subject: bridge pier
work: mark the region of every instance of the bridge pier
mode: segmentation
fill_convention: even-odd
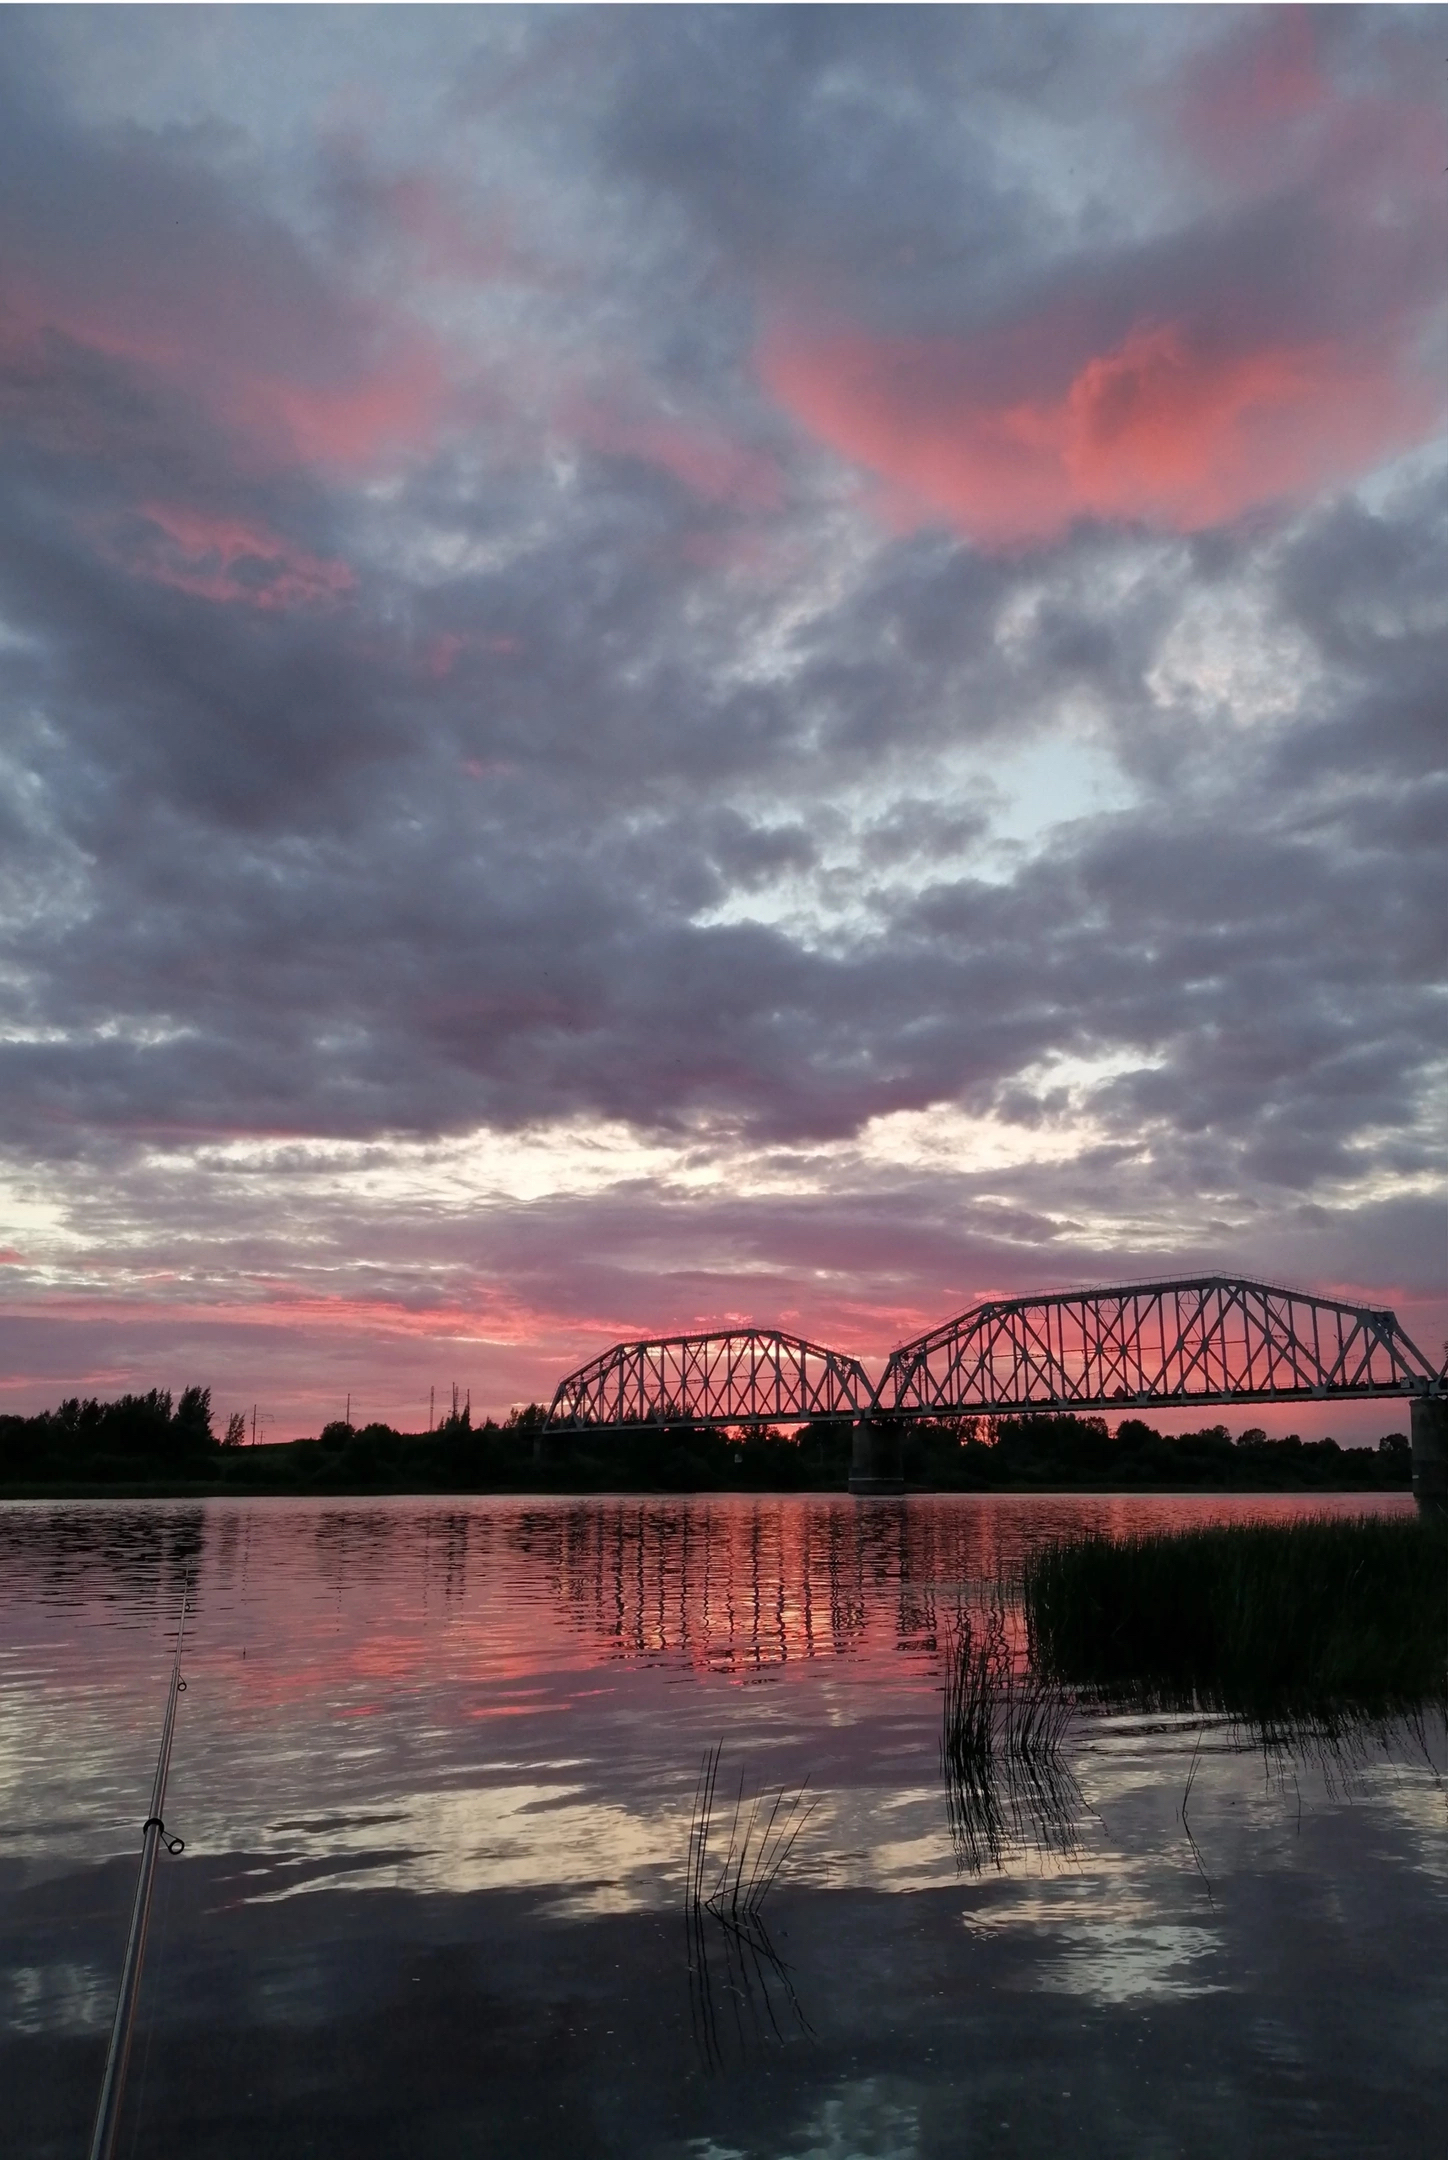
[[[867,1413],[856,1419],[853,1428],[849,1491],[859,1497],[903,1495],[905,1488],[901,1469],[899,1441],[896,1435],[882,1431]]]
[[[1421,1515],[1438,1517],[1448,1514],[1448,1397],[1421,1396],[1413,1398],[1411,1406],[1412,1487]]]

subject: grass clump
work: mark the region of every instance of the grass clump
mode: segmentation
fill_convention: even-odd
[[[1040,1548],[1025,1564],[1023,1590],[1032,1668],[1062,1684],[1176,1709],[1209,1708],[1260,1718],[1339,1706],[1380,1714],[1442,1702],[1448,1694],[1448,1542],[1440,1526],[1411,1517],[1318,1518],[1282,1524],[1252,1523],[1113,1538],[1087,1533]]]
[[[1029,1670],[1019,1670],[1007,1634],[1004,1613],[998,1608],[959,1615],[946,1648],[941,1754],[952,1838],[960,1864],[975,1872],[988,1862],[1000,1868],[1011,1849],[1032,1843],[1040,1851],[1070,1851],[1081,1794],[1060,1753],[1072,1716],[1073,1697]]]
[[[805,1799],[804,1785],[758,1794],[746,1811],[742,1770],[731,1821],[728,1847],[712,1891],[707,1886],[712,1870],[710,1839],[715,1820],[715,1799],[723,1742],[705,1754],[697,1786],[690,1832],[686,1906],[693,1911],[707,1910],[727,1926],[742,1927],[755,1921],[817,1803]]]

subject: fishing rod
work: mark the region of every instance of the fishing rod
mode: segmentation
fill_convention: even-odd
[[[183,1840],[166,1833],[163,1811],[177,1700],[186,1685],[179,1672],[190,1585],[189,1579],[183,1591],[175,1652],[148,1817],[143,1826],[142,1855],[120,1980],[115,2017],[99,2098],[89,2160],[111,2160],[117,2132],[141,1974],[157,1853],[162,1844],[173,1854],[183,1850]]]

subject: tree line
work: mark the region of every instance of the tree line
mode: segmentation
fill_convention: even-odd
[[[549,1432],[541,1404],[475,1425],[466,1406],[426,1433],[405,1433],[385,1424],[332,1421],[316,1437],[249,1448],[240,1413],[216,1436],[209,1389],[191,1385],[175,1399],[163,1389],[107,1401],[72,1398],[34,1417],[0,1416],[0,1487],[23,1488],[182,1485],[239,1491],[843,1490],[848,1480],[852,1430],[849,1419],[818,1420],[794,1433],[729,1431],[707,1426]],[[1270,1438],[1258,1427],[1233,1436],[1224,1424],[1169,1437],[1136,1417],[1112,1427],[1101,1417],[1042,1412],[1025,1416],[888,1422],[907,1484],[935,1490],[1184,1488],[1209,1490],[1402,1489],[1410,1483],[1410,1447],[1405,1433],[1386,1433],[1375,1446],[1341,1447],[1334,1439]]]

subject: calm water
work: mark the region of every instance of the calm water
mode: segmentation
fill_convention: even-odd
[[[939,1762],[942,1650],[953,1613],[1037,1537],[1083,1521],[1113,1528],[1312,1509],[1397,1509],[1407,1500],[946,1498],[872,1503],[782,1497],[0,1506],[0,2078],[10,2153],[83,2154],[111,2013],[183,1579],[196,1583],[167,1813],[187,1852],[161,1865],[122,2155],[690,2155],[702,2160],[978,2154],[1439,2153],[1448,2087],[1448,1836],[1443,1729],[1374,1737],[1355,1761],[1255,1752],[1221,1723],[1082,1717],[1065,1747],[1079,1795],[1065,1824],[1019,1819],[996,1861],[953,1840]],[[768,1933],[750,1941],[682,1915],[691,1807],[702,1752],[719,1740],[728,1792],[807,1782],[817,1805],[764,1910]]]

